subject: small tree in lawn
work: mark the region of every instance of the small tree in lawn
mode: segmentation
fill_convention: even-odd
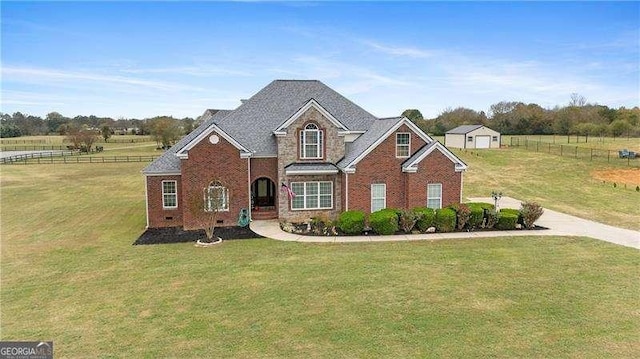
[[[66,133],[67,131],[67,135],[65,137],[65,141],[70,142],[72,145],[73,149],[78,149],[81,147],[82,141],[81,129],[77,127],[73,126],[75,127],[68,127]]]
[[[83,146],[82,147],[86,152],[90,152],[93,145],[98,139],[98,136],[96,132],[92,130],[84,129],[79,132],[81,141]]]
[[[206,243],[198,241],[199,244],[211,244],[221,242],[221,239],[214,240],[214,234],[218,219],[219,212],[224,211],[228,211],[229,207],[228,198],[228,188],[221,180],[213,179],[207,186],[203,188],[201,196],[197,194],[191,199],[191,212],[196,219],[199,225],[205,232],[207,239]]]
[[[108,140],[111,136],[111,129],[109,126],[105,125],[101,127],[101,134],[105,142],[109,141]]]

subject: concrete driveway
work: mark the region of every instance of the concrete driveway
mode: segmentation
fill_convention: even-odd
[[[290,233],[282,231],[277,220],[252,221],[250,227],[256,233],[269,238],[286,241],[311,242],[321,243],[326,242],[346,243],[353,242],[396,241],[453,239],[516,236],[584,236],[593,238],[624,246],[640,249],[640,232],[611,226],[583,219],[551,210],[545,208],[543,216],[535,223],[550,230],[526,231],[528,230],[439,233],[380,236],[308,236]],[[499,203],[502,208],[520,208],[520,201],[509,197],[503,197]],[[494,203],[491,198],[469,198],[469,201]]]

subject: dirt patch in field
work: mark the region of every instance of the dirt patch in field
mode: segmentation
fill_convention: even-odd
[[[591,176],[598,180],[614,183],[621,184],[634,185],[632,186],[640,185],[640,169],[636,168],[632,169],[618,169],[606,170],[592,171]]]

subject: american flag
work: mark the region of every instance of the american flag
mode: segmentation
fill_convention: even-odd
[[[282,183],[281,186],[281,190],[286,192],[289,198],[289,199],[293,199],[296,195],[291,189],[292,188],[288,187],[285,183]]]

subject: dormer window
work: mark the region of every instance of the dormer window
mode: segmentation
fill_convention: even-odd
[[[300,159],[321,159],[323,156],[323,131],[314,123],[308,123],[300,133]]]

